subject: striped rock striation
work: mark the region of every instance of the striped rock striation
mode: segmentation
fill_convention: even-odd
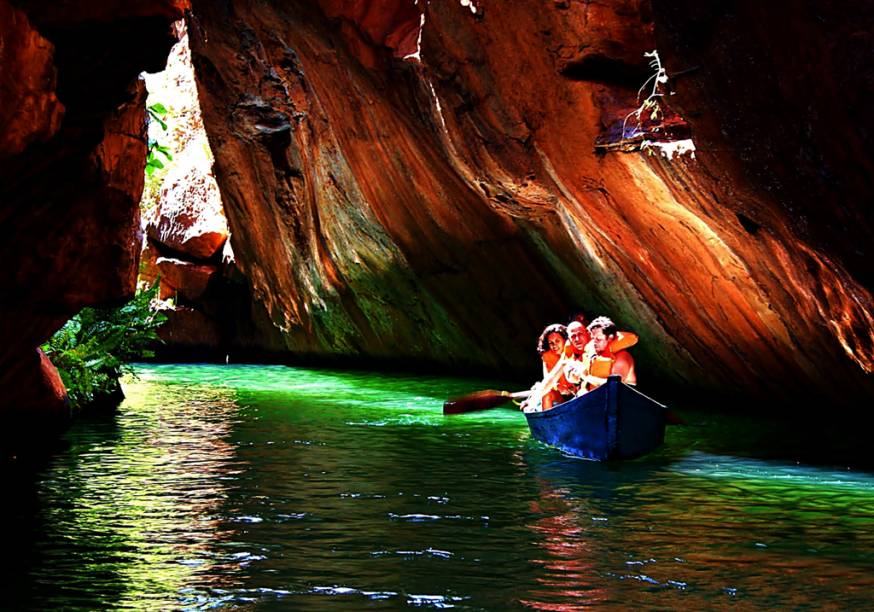
[[[872,116],[867,110],[874,91],[870,2],[785,6],[741,0],[716,7],[690,0],[579,1],[411,0],[194,0],[187,18],[204,123],[215,158],[215,172],[236,253],[234,294],[216,315],[223,349],[271,351],[294,357],[341,357],[364,366],[379,361],[534,375],[539,368],[533,345],[541,327],[581,310],[590,315],[607,313],[642,337],[635,350],[643,385],[760,399],[827,398],[849,408],[874,396],[872,316]],[[185,9],[184,1],[49,2],[45,0],[0,0],[0,257],[0,332],[0,409],[63,414],[62,396],[36,347],[82,306],[118,303],[132,294],[141,240],[137,213],[145,160],[144,93],[136,75],[161,69],[174,39],[170,25]],[[668,74],[661,119],[627,119],[639,104],[638,89],[654,74],[645,53],[655,48]],[[660,126],[675,139],[694,138],[695,156],[661,143],[636,151]],[[42,393],[21,394],[20,380],[45,381]]]
[[[856,58],[871,51],[871,37],[849,9],[807,7],[788,14],[767,3],[739,2],[721,11],[690,2],[627,0],[612,3],[517,1],[418,2],[391,0],[267,2],[193,0],[189,30],[204,119],[240,270],[250,281],[255,307],[264,311],[256,337],[239,342],[297,355],[344,356],[362,362],[384,359],[504,372],[537,371],[533,342],[542,327],[581,309],[590,315],[608,313],[643,339],[635,350],[645,382],[761,398],[836,394],[870,398],[874,389],[870,247],[871,116],[863,111],[874,72]],[[643,53],[657,48],[671,79],[661,91],[697,144],[697,151],[667,158],[659,146],[640,151],[599,146],[627,136],[627,115],[639,105],[638,88],[654,73]]]

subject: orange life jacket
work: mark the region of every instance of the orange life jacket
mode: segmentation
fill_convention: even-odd
[[[560,355],[550,350],[543,353],[542,356],[543,363],[544,363],[548,372],[552,370],[560,359]]]
[[[589,375],[600,378],[608,378],[612,373],[612,368],[615,361],[612,357],[607,357],[595,355],[592,359],[589,366]]]
[[[551,372],[562,356],[551,351],[547,351],[542,354],[542,360],[546,367],[547,372]],[[559,387],[575,387],[569,383],[563,373],[552,387],[553,391]],[[570,357],[573,353],[572,348],[567,342],[562,352],[563,352],[566,357]]]
[[[589,364],[589,375],[599,378],[608,378],[612,373],[613,366],[616,358],[598,355],[593,355]],[[632,332],[619,331],[616,335],[616,338],[610,342],[608,349],[610,354],[614,355],[621,351],[637,344],[639,339],[637,335]],[[588,387],[592,388],[595,386],[590,384]]]
[[[614,340],[610,343],[609,348],[611,353],[615,354],[622,350],[629,348],[637,343],[639,339],[636,333],[624,331],[618,331]]]

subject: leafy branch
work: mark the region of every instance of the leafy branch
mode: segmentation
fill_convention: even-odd
[[[662,65],[657,50],[644,53],[645,57],[652,58],[648,65],[655,71],[641,87],[638,91],[637,100],[639,107],[624,117],[622,129],[622,143],[626,140],[627,123],[631,117],[635,117],[636,125],[633,136],[643,131],[642,125],[647,114],[649,120],[655,121],[663,118],[663,113],[658,100],[665,94],[659,89],[669,81],[666,70]],[[648,93],[641,103],[641,98],[651,86]]]
[[[148,142],[148,148],[146,165],[145,170],[150,177],[156,169],[161,169],[165,167],[158,155],[158,152],[165,157],[166,161],[172,161],[173,157],[169,147],[162,145],[156,140],[150,138]],[[147,106],[147,112],[150,119],[156,121],[164,132],[168,131],[168,125],[164,119],[168,113],[167,109],[160,103],[157,103]]]

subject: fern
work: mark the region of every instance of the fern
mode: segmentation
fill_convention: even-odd
[[[133,300],[118,308],[107,309],[85,308],[56,332],[42,348],[57,368],[66,387],[72,408],[81,408],[113,393],[119,388],[118,379],[126,372],[133,372],[130,361],[155,356],[149,347],[160,340],[157,335],[157,330],[167,317],[151,307],[158,293],[159,285],[157,281],[152,287],[137,292]]]

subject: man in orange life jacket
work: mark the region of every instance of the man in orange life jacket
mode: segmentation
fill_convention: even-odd
[[[579,391],[582,380],[582,376],[587,369],[587,365],[589,360],[587,348],[590,344],[590,335],[586,327],[580,322],[575,320],[567,326],[568,342],[565,348],[565,358],[567,362],[564,368],[564,375],[566,380],[575,387],[574,392]]]
[[[597,387],[604,383],[607,375],[619,375],[625,384],[636,385],[636,376],[633,357],[627,351],[617,349],[618,346],[628,346],[628,342],[622,342],[616,327],[610,318],[601,316],[590,322],[587,331],[591,338],[590,344],[584,348],[583,354],[579,359],[575,358],[566,368],[565,375],[569,382],[580,382],[580,393],[584,393]],[[569,338],[574,345],[571,335],[571,326],[568,327]],[[635,336],[631,344],[637,341]]]

